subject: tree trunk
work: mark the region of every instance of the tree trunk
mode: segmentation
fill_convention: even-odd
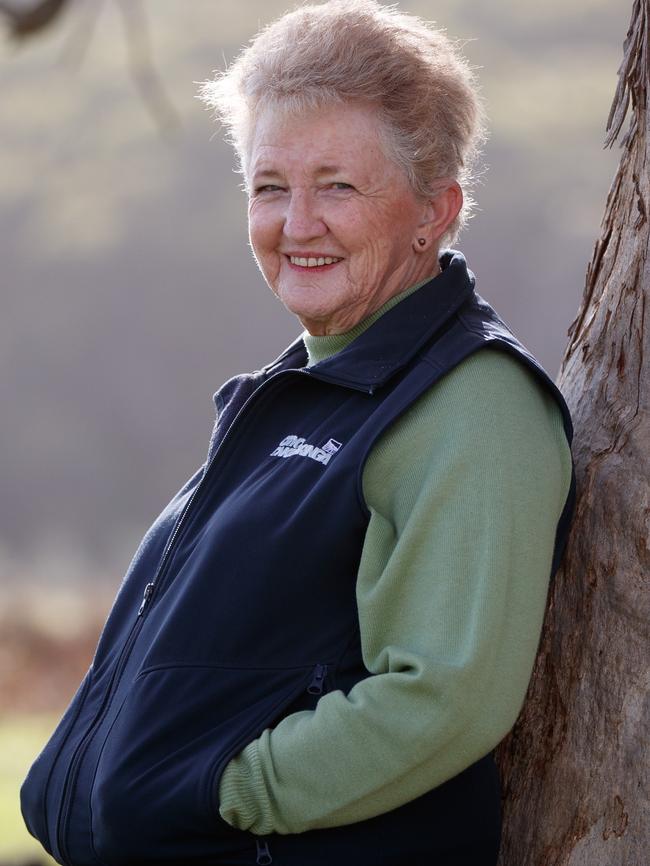
[[[578,487],[575,517],[562,566],[551,588],[545,626],[526,703],[515,729],[498,750],[504,791],[504,833],[500,865],[505,866],[645,866],[650,863],[650,785],[648,759],[650,688],[650,594],[647,587],[650,570],[650,352],[644,352],[650,311],[649,215],[650,211],[650,119],[647,111],[650,71],[650,0],[635,0],[616,92],[608,123],[606,146],[617,140],[630,107],[630,125],[621,143],[622,158],[608,197],[600,234],[588,270],[581,308],[569,331],[569,340],[558,381],[572,412],[575,428],[574,451]]]

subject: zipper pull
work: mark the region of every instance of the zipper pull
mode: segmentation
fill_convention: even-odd
[[[313,694],[321,694],[323,691],[323,681],[327,673],[327,665],[317,664],[315,667],[312,679],[307,689],[308,693]]]
[[[257,856],[256,863],[259,866],[267,866],[267,864],[271,864],[273,860],[267,843],[265,839],[262,846],[259,838],[256,839]]]
[[[141,604],[138,611],[138,618],[142,615],[147,604],[152,596],[155,584],[152,582],[148,582],[145,588],[142,599]]]

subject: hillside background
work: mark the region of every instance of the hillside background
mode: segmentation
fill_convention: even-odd
[[[244,198],[228,147],[196,97],[196,84],[232,58],[259,27],[290,5],[272,0],[123,0],[82,0],[42,35],[19,43],[6,37],[0,48],[0,736],[0,859],[17,859],[30,849],[16,812],[17,782],[89,663],[99,627],[141,535],[171,495],[204,460],[213,418],[212,394],[228,376],[257,367],[276,355],[301,329],[263,284],[247,245]],[[493,304],[553,376],[558,370],[568,328],[581,297],[584,275],[619,154],[602,150],[602,139],[631,8],[620,0],[520,0],[404,2],[399,7],[434,20],[463,42],[471,62],[479,68],[491,120],[485,175],[476,195],[481,209],[458,244],[478,278],[477,290]],[[148,44],[161,95],[154,110],[129,72],[128,33],[121,10],[145,14],[138,51]]]

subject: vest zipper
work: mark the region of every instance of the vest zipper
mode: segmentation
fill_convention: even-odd
[[[270,389],[266,386],[282,378],[302,372],[299,370],[286,370],[274,374],[262,383],[247,399],[238,412],[214,453],[199,483],[178,518],[162,555],[153,580],[146,585],[136,619],[120,653],[99,710],[73,753],[64,782],[62,800],[57,825],[57,839],[59,850],[66,866],[71,866],[65,837],[79,769],[88,747],[96,731],[108,711],[134,644],[145,618],[145,613],[161,583],[173,551],[180,538],[180,530],[186,522],[187,517],[199,494],[205,490],[205,482],[222,452],[224,445],[231,437],[231,432],[246,410],[264,388],[267,395]]]
[[[327,665],[321,664],[317,664],[312,678],[307,689],[308,693],[313,694],[321,694],[323,691],[323,682],[328,670]]]
[[[257,856],[255,861],[258,866],[265,866],[272,863],[273,859],[270,853],[268,843],[264,837],[259,837],[256,841]]]
[[[150,582],[146,584],[142,599],[141,604],[139,608],[137,616],[139,617],[143,615],[146,606],[153,592],[154,586],[154,582]]]

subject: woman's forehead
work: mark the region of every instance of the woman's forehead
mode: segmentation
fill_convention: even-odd
[[[252,141],[250,160],[250,171],[256,173],[283,170],[300,166],[311,175],[332,174],[355,167],[362,170],[385,160],[381,144],[379,115],[372,110],[354,105],[339,104],[295,115],[278,112],[271,108],[265,110],[257,120]]]

